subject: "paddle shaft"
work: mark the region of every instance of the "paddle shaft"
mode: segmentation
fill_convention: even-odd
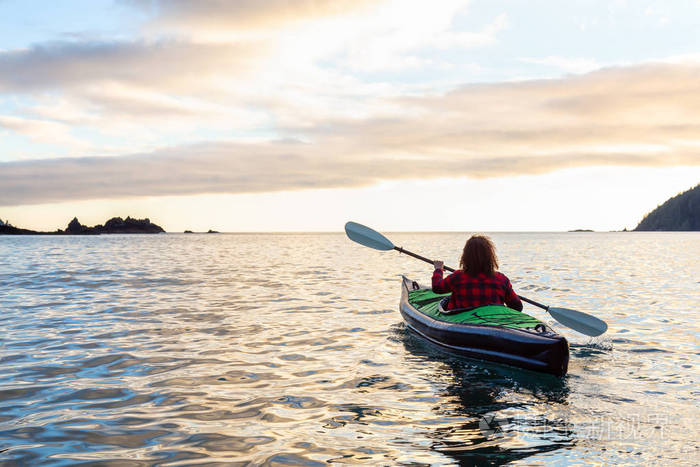
[[[399,252],[410,256],[423,261],[427,263],[433,264],[435,262],[430,259],[414,253],[399,247],[394,246],[393,249]],[[520,299],[528,303],[548,311],[549,307],[539,303],[533,300],[526,298],[522,296],[518,295]],[[451,272],[455,271],[454,269],[444,265],[444,269]]]
[[[404,249],[401,247],[397,247],[395,245],[393,249],[399,252],[413,257],[423,261],[427,263],[433,264],[435,262],[432,260]],[[456,271],[454,269],[446,266],[444,266],[444,270],[445,269],[449,271],[452,272]]]

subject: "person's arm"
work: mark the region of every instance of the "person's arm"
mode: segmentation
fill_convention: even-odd
[[[443,278],[443,271],[444,263],[441,261],[435,261],[434,263],[435,269],[433,273],[432,280],[432,291],[436,293],[445,293],[452,292],[450,281],[452,275],[448,276],[447,278]]]
[[[505,304],[510,308],[514,309],[518,311],[523,311],[523,305],[520,299],[514,291],[510,282],[508,278],[504,276],[505,278],[506,289],[505,300]]]

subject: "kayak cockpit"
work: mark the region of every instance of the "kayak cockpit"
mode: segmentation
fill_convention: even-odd
[[[424,287],[403,276],[400,311],[409,328],[423,337],[449,350],[474,358],[504,363],[523,368],[550,373],[561,376],[567,372],[569,355],[568,343],[564,337],[556,333],[544,323],[529,315],[500,305],[490,305],[469,310],[455,310],[448,314],[442,312],[440,302],[450,294],[434,294],[430,288]]]

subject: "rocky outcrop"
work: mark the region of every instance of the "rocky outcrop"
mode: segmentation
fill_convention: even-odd
[[[71,235],[83,235],[90,234],[95,235],[99,233],[93,228],[88,227],[83,225],[78,221],[77,217],[74,217],[72,221],[68,225],[64,233]]]
[[[164,233],[164,230],[159,226],[150,222],[150,219],[135,219],[128,217],[124,219],[117,217],[110,219],[103,225],[97,225],[93,227],[89,227],[80,223],[76,216],[70,222],[64,231],[58,230],[55,232],[40,232],[24,229],[14,227],[7,223],[0,224],[0,234],[21,235],[60,235],[64,234],[71,235],[88,235],[111,234],[141,234]]]
[[[125,219],[118,217],[109,219],[103,226],[94,226],[100,232],[98,233],[109,234],[150,233],[163,233],[164,231],[161,227],[150,222],[149,218],[141,219],[135,219],[128,217]]]
[[[4,223],[3,225],[0,225],[0,235],[33,235],[40,234],[40,232],[33,231],[31,230],[18,228],[13,226],[8,223]]]

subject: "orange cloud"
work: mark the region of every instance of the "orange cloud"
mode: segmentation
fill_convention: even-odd
[[[280,133],[305,141],[286,140],[244,144],[234,141],[203,143],[170,147],[147,153],[122,156],[44,160],[0,163],[0,205],[18,205],[60,200],[211,193],[239,193],[369,185],[380,180],[460,176],[493,177],[544,173],[564,168],[605,165],[662,167],[700,165],[700,85],[696,78],[700,73],[700,65],[652,64],[640,66],[614,68],[559,79],[466,86],[441,96],[423,96],[378,100],[379,114],[347,119],[308,119],[303,126],[279,128]],[[265,105],[272,109],[276,103],[267,100]]]
[[[277,26],[307,19],[315,19],[349,12],[377,2],[368,0],[237,0],[233,2],[224,0],[163,0],[154,2],[149,0],[126,0],[125,3],[156,12],[154,23],[160,27],[171,27],[183,31],[198,29],[202,30],[238,28],[245,29]]]
[[[188,88],[210,75],[226,70],[227,74],[235,76],[236,71],[244,71],[252,56],[261,53],[259,49],[248,44],[205,44],[170,40],[148,41],[143,40],[127,42],[62,42],[37,45],[27,49],[0,52],[0,92],[29,92],[39,90],[71,89],[93,83],[109,83],[116,82],[136,84],[140,86],[160,86],[168,88]]]

